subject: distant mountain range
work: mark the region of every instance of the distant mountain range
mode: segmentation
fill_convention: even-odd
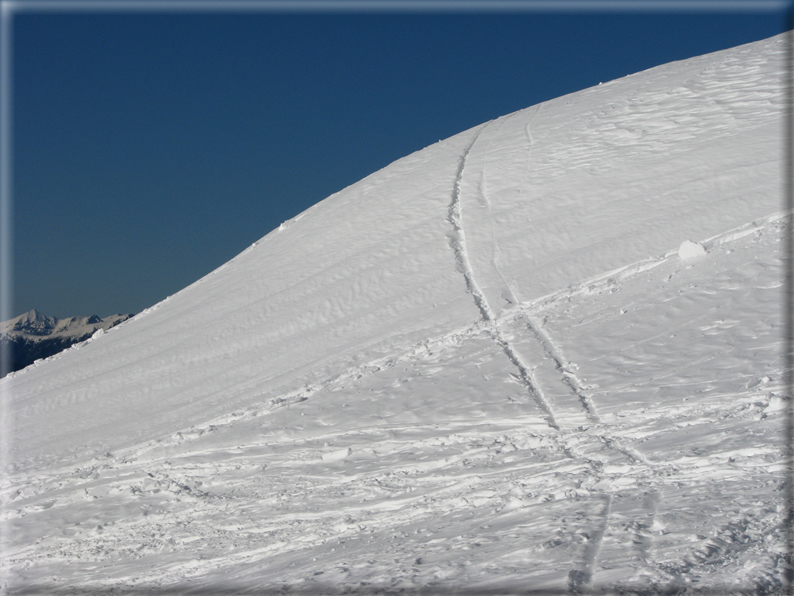
[[[107,330],[131,318],[133,314],[117,314],[102,318],[96,315],[60,319],[46,315],[34,309],[26,313],[4,322],[0,323],[0,348],[4,354],[10,354],[10,366],[8,372],[16,371],[26,367],[37,360],[52,356],[77,343],[87,340],[99,329]]]

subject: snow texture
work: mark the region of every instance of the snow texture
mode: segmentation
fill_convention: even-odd
[[[478,594],[612,592],[625,593],[774,593],[784,590],[784,420],[789,407],[781,359],[784,238],[791,222],[781,203],[782,77],[787,38],[779,37],[652,69],[504,116],[409,155],[310,208],[195,284],[98,337],[0,381],[8,429],[1,499],[7,593],[129,591],[300,593],[414,593]]]

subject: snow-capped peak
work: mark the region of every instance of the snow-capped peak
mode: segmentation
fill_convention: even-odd
[[[12,332],[17,332],[32,335],[49,335],[58,323],[56,318],[47,316],[35,309],[30,310],[30,311],[8,321],[0,323],[0,334]]]
[[[81,337],[92,333],[101,328],[108,329],[133,316],[118,314],[103,318],[96,315],[71,317],[62,319],[46,315],[35,309],[28,312],[4,322],[0,322],[0,336],[22,337],[33,340],[41,338],[62,337],[74,336]]]

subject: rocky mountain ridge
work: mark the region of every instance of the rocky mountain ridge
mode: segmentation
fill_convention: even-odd
[[[0,347],[8,361],[7,369],[1,371],[5,374],[25,368],[37,360],[52,356],[78,343],[86,340],[99,330],[107,330],[131,318],[133,314],[116,314],[102,318],[96,315],[70,317],[61,319],[44,314],[33,308],[28,312],[4,322],[0,323]]]

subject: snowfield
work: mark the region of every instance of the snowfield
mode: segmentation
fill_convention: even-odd
[[[788,407],[782,358],[785,237],[792,222],[782,197],[784,35],[656,68],[500,117],[401,159],[286,222],[216,271],[118,327],[0,381],[7,426],[2,518],[6,593],[314,593],[657,593],[774,593],[784,591],[784,423]]]

